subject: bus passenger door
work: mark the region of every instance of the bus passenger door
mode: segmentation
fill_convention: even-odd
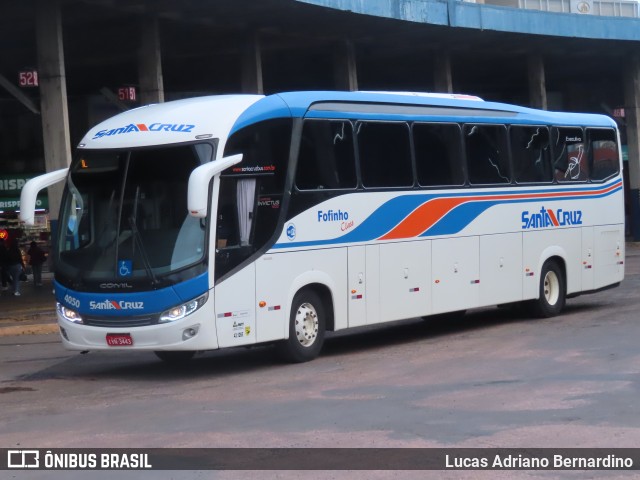
[[[367,298],[366,267],[366,257],[367,251],[365,246],[348,247],[348,325],[350,327],[365,325],[367,318],[367,312],[366,308],[368,300]]]
[[[214,225],[215,231],[215,263],[214,270],[216,280],[230,273],[228,277],[215,286],[215,298],[216,324],[219,347],[226,347],[256,343],[256,293],[255,288],[256,268],[253,262],[236,272],[235,271],[255,250],[251,233],[254,226],[256,203],[256,188],[257,182],[255,178],[220,177],[219,183],[218,208]]]
[[[479,270],[479,236],[466,237],[432,240],[432,285],[433,314],[463,310],[479,306],[480,281]]]

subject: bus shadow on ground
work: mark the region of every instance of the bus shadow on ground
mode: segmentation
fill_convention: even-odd
[[[111,379],[145,381],[198,379],[202,377],[219,378],[287,365],[277,355],[273,345],[259,345],[248,347],[238,347],[213,351],[199,352],[191,361],[180,364],[168,364],[160,360],[151,352],[91,352],[87,354],[74,356],[45,369],[18,377],[16,381],[27,382],[54,379],[80,379],[88,381]],[[411,319],[335,332],[329,332],[320,357],[333,357],[395,347],[458,334],[465,334],[498,327],[505,324],[558,321],[564,317],[580,317],[586,310],[596,316],[599,309],[607,307],[606,303],[568,304],[562,316],[549,319],[533,318],[521,309],[488,307],[471,311],[456,319],[446,316],[434,316],[423,319]]]
[[[108,352],[96,351],[71,357],[59,363],[39,371],[16,378],[16,380],[25,382],[54,379],[79,379],[89,381],[98,381],[102,379],[113,379],[145,381],[197,379],[201,377],[215,377],[222,378],[240,373],[269,368],[282,363],[277,357],[269,345],[248,348],[240,347],[208,352],[198,352],[192,360],[183,363],[169,364],[158,359],[153,352]]]
[[[533,316],[525,310],[517,306],[493,307],[488,307],[472,310],[463,315],[435,315],[420,319],[402,320],[377,326],[362,327],[329,334],[321,355],[340,355],[360,351],[382,348],[433,340],[451,335],[470,333],[494,328],[506,324],[555,322],[567,317],[589,312],[595,315],[600,310],[608,306],[607,302],[599,303],[592,303],[586,304],[568,304],[560,316],[549,318],[538,318]]]

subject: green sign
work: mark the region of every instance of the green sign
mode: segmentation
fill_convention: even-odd
[[[20,202],[19,198],[4,197],[0,197],[0,211],[14,211],[20,209]],[[48,209],[48,196],[39,196],[36,200],[36,209]]]
[[[38,175],[39,174],[28,174],[26,175],[0,175],[0,196],[19,196],[21,190],[25,183],[30,179]]]
[[[12,211],[19,210],[20,206],[20,194],[23,187],[29,179],[33,178],[40,174],[14,174],[12,175],[0,175],[0,211]],[[36,201],[36,209],[48,209],[48,198],[45,189]]]

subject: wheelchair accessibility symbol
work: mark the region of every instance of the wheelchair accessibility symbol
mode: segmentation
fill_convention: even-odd
[[[132,261],[130,260],[120,260],[119,262],[119,266],[118,270],[119,276],[123,277],[127,277],[132,275]]]

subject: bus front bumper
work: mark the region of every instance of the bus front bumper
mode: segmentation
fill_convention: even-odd
[[[217,349],[218,345],[215,324],[213,320],[202,312],[197,313],[178,321],[168,323],[137,327],[116,328],[91,326],[69,322],[58,313],[57,318],[63,345],[66,349],[83,351],[90,350],[135,350],[196,351]]]

